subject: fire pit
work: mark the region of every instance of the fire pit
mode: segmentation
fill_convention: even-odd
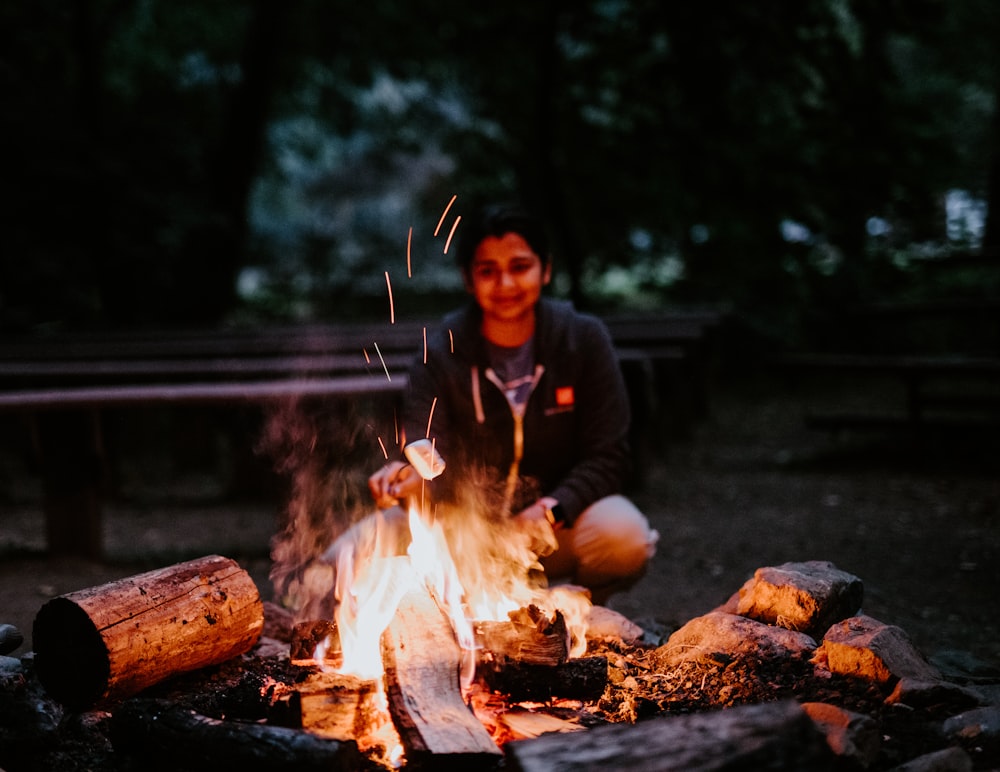
[[[376,643],[382,672],[373,678],[348,673],[340,625],[329,619],[295,623],[290,611],[269,603],[262,608],[262,635],[244,652],[193,670],[180,669],[130,695],[115,696],[99,707],[67,709],[38,680],[31,658],[3,673],[0,761],[6,769],[214,769],[235,764],[242,769],[504,768],[521,770],[626,768],[687,769],[696,761],[705,769],[739,766],[774,769],[837,769],[846,764],[879,771],[934,752],[968,768],[989,768],[999,760],[996,739],[985,728],[991,693],[984,684],[947,680],[910,645],[904,631],[860,614],[861,581],[826,562],[809,562],[762,568],[726,603],[663,637],[600,607],[589,608],[577,633],[555,599],[551,611],[532,604],[509,611],[506,619],[470,622],[471,648],[464,650],[442,597],[422,582],[412,584],[413,567],[391,559],[392,584],[407,585]]]

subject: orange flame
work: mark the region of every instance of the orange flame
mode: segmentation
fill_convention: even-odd
[[[424,587],[446,611],[463,654],[461,666],[461,686],[466,690],[473,682],[477,644],[474,631],[474,621],[504,621],[511,612],[532,604],[551,614],[561,610],[570,631],[570,656],[581,656],[586,650],[586,619],[591,605],[588,596],[572,589],[534,587],[528,577],[539,565],[528,540],[509,528],[509,523],[490,523],[484,517],[466,516],[449,519],[432,519],[420,508],[412,505],[405,516],[410,542],[402,555],[400,537],[405,532],[403,511],[379,512],[354,527],[339,540],[333,551],[336,556],[335,615],[342,651],[341,671],[367,679],[381,678],[383,670],[380,639],[407,592]]]

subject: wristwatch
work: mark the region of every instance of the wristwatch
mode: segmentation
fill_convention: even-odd
[[[549,523],[554,526],[558,523],[563,522],[565,517],[561,504],[557,501],[551,498],[540,499],[540,503],[544,506],[545,516]]]

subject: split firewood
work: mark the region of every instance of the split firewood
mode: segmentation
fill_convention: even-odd
[[[317,737],[309,733],[290,728],[215,719],[168,701],[135,697],[122,703],[112,714],[111,736],[115,749],[133,756],[145,766],[155,769],[215,770],[238,769],[244,772],[285,770],[299,772],[306,770],[352,770],[360,768],[362,760],[356,744]]]
[[[360,740],[377,730],[384,715],[381,711],[381,689],[378,681],[361,679],[353,675],[331,672],[316,671],[312,673],[301,683],[295,685],[295,700],[299,713],[299,726],[317,736],[337,740]]]
[[[527,664],[508,661],[504,662],[480,663],[476,676],[491,690],[505,694],[511,702],[546,702],[556,698],[571,699],[592,702],[601,698],[607,685],[608,675],[607,658],[602,656],[593,656],[570,660],[555,666]]]
[[[585,728],[581,724],[556,717],[548,714],[523,710],[513,710],[505,712],[498,721],[506,728],[514,739],[528,739],[555,732],[562,733],[579,731]]]
[[[168,677],[223,662],[248,651],[259,638],[263,625],[263,607],[258,590],[248,573],[230,558],[212,555],[54,598],[42,606],[34,620],[33,635],[36,673],[50,695],[69,707],[83,708],[128,697]]]
[[[411,591],[403,597],[394,617],[382,636],[383,657],[389,709],[410,761],[433,760],[435,764],[460,762],[467,765],[494,761],[503,754],[462,698],[459,680],[461,652],[451,624],[429,592],[423,589]]]
[[[555,666],[567,662],[569,647],[569,636],[566,622],[562,612],[556,610],[552,618],[548,617],[544,611],[533,605],[511,613],[509,622],[484,621],[475,623],[476,638],[481,648],[480,658],[485,660],[523,664]]]
[[[315,661],[317,650],[321,645],[326,649],[323,659],[336,663],[340,661],[340,646],[336,623],[331,620],[307,620],[294,625],[291,630],[290,659],[293,664],[310,664]]]

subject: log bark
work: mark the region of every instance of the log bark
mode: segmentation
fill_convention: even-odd
[[[70,708],[79,709],[124,699],[172,675],[220,663],[246,652],[256,643],[263,626],[263,607],[258,590],[249,575],[229,558],[212,555],[54,598],[42,606],[33,623],[36,673],[50,695]]]
[[[237,769],[246,772],[286,770],[290,772],[352,770],[361,769],[362,758],[355,744],[316,737],[309,733],[289,728],[215,719],[167,701],[142,698],[133,698],[122,703],[113,713],[111,735],[115,749],[133,756],[144,768],[163,769],[210,770]]]
[[[461,651],[450,623],[432,596],[424,588],[405,595],[382,638],[383,657],[389,709],[405,749],[408,761],[432,761],[436,768],[451,766],[470,768],[472,764],[495,763],[503,754],[462,698],[460,683]]]
[[[603,772],[610,769],[683,770],[730,770],[735,769],[774,770],[805,769],[828,772],[839,768],[839,762],[827,746],[826,740],[799,705],[789,700],[681,716],[652,719],[635,724],[613,724],[570,734],[548,734],[535,739],[508,743],[505,747],[507,767],[514,772],[551,772],[555,770],[572,770],[576,772]]]

